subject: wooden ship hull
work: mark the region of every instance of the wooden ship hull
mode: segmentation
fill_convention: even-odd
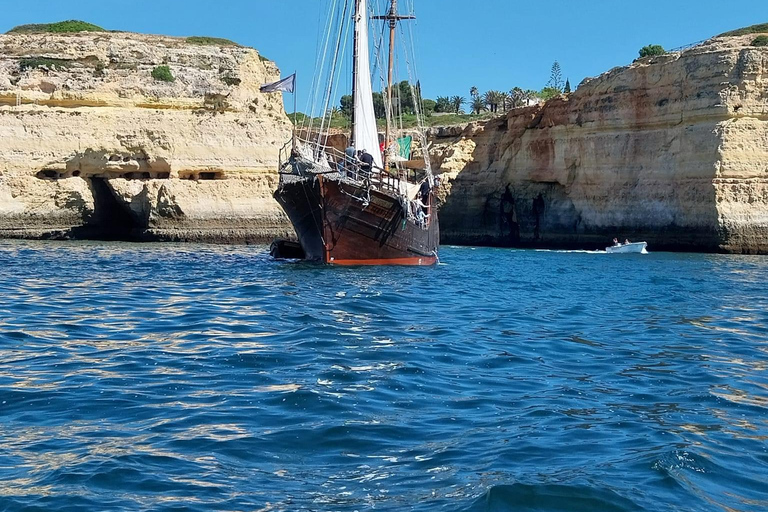
[[[291,141],[282,148],[280,155],[280,182],[274,196],[292,222],[300,243],[278,240],[269,251],[276,257],[297,258],[337,265],[434,265],[438,260],[439,231],[434,192],[437,183],[429,165],[423,126],[419,131],[423,167],[413,168],[412,137],[398,138],[392,122],[399,116],[392,99],[395,53],[395,29],[398,21],[412,19],[413,15],[398,15],[397,0],[390,0],[389,11],[384,15],[371,17],[383,21],[390,29],[387,75],[386,128],[383,136],[379,133],[373,100],[368,23],[368,0],[346,0],[344,10],[331,9],[328,27],[338,27],[337,42],[346,33],[352,46],[352,104],[349,137],[342,147],[331,145],[326,123],[328,101],[336,79],[334,72],[321,76],[330,82],[319,89],[326,95],[319,130],[312,134],[313,115],[306,117],[309,121],[306,139],[294,131]],[[281,90],[294,92],[295,75],[261,88],[267,91]],[[354,4],[354,16],[350,17],[346,8]],[[334,61],[338,54],[338,46],[333,54]]]
[[[432,193],[430,197],[426,219],[420,222],[408,214],[398,195],[377,189],[367,188],[333,175],[317,175],[313,176],[292,176],[283,180],[274,194],[275,198],[285,211],[293,224],[306,260],[338,265],[432,265],[438,262],[439,227]]]

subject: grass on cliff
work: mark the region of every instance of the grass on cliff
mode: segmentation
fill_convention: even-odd
[[[31,69],[41,68],[53,69],[57,68],[62,69],[72,67],[72,60],[40,57],[33,57],[19,60],[19,67],[22,72]]]
[[[445,126],[465,124],[470,122],[490,119],[494,115],[487,112],[478,115],[472,114],[452,114],[440,116],[432,116],[424,119],[424,124],[429,127],[436,126]],[[329,128],[338,129],[350,129],[349,119],[342,115],[334,115],[331,119]],[[413,128],[417,127],[417,120],[415,115],[409,114],[405,114],[402,118],[402,128]],[[308,121],[308,117],[304,113],[298,112],[295,119],[293,113],[288,113],[288,117],[296,126],[300,126],[304,124]],[[384,129],[386,121],[383,118],[376,121],[379,129]],[[315,118],[315,125],[319,126],[321,121],[319,118]]]
[[[237,47],[242,46],[237,43],[228,39],[212,37],[204,36],[191,36],[186,38],[186,42],[192,44],[202,45],[223,46],[235,46]]]
[[[88,32],[105,32],[105,29],[93,24],[77,20],[70,20],[60,22],[44,24],[29,24],[16,26],[7,32],[9,34],[28,34],[51,33],[65,33]]]
[[[151,74],[152,78],[158,81],[169,82],[174,82],[175,78],[172,73],[168,65],[162,65],[154,68]]]
[[[768,22],[763,24],[758,24],[728,32],[719,35],[718,37],[743,36],[742,35],[765,33],[768,33]]]
[[[758,47],[764,47],[768,46],[768,36],[764,35],[762,35],[757,37],[752,41],[751,46]]]

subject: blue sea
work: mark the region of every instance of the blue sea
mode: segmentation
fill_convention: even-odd
[[[768,505],[768,257],[659,253],[636,255],[442,247],[440,265],[430,268],[337,268],[271,260],[266,247],[156,244],[2,241],[0,255],[0,511],[468,511],[765,511]]]

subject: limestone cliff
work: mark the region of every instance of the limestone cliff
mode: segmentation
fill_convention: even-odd
[[[290,124],[284,112],[280,93],[261,94],[259,85],[279,78],[278,68],[254,49],[226,44],[191,44],[187,39],[116,32],[85,32],[68,34],[0,34],[0,237],[27,237],[113,236],[122,238],[229,241],[265,240],[291,233],[290,224],[270,194],[275,187],[278,151],[290,137]],[[152,71],[167,65],[172,77],[155,78]]]
[[[440,215],[444,243],[602,248],[614,237],[647,240],[651,249],[669,249],[768,253],[768,48],[751,46],[754,35],[716,38],[685,51],[647,58],[584,81],[574,93],[538,106],[512,110],[505,116],[459,128],[433,129],[432,158],[443,174],[444,205]]]

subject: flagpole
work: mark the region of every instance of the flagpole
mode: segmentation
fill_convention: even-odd
[[[296,119],[297,111],[296,85],[296,71],[294,71],[294,85],[292,94],[293,94],[294,111],[293,116],[293,129],[292,144],[292,148],[295,149],[296,147],[296,129],[297,117]]]

